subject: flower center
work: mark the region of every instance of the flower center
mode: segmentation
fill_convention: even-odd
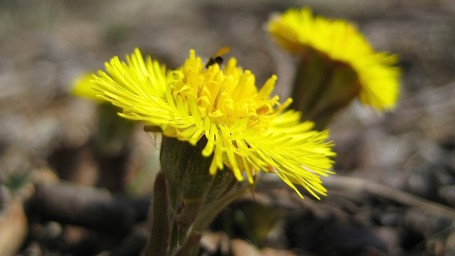
[[[194,51],[191,51],[190,56],[181,69],[172,73],[171,83],[170,83],[173,93],[174,101],[179,102],[180,100],[189,101],[191,106],[192,102],[197,108],[190,111],[198,111],[198,113],[192,113],[193,116],[199,116],[203,119],[209,117],[214,123],[231,125],[239,121],[246,121],[248,129],[269,119],[268,117],[286,106],[280,106],[278,95],[269,99],[269,94],[273,89],[276,79],[273,75],[258,92],[255,82],[255,76],[248,70],[244,71],[240,68],[236,66],[236,61],[233,57],[228,61],[224,69],[220,69],[218,64],[211,65],[204,69],[203,63],[199,57],[195,57]]]

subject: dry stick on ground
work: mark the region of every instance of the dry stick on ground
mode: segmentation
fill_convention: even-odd
[[[1,255],[7,256],[16,254],[22,243],[25,239],[27,235],[27,219],[24,213],[21,199],[17,199],[9,203],[9,204],[3,212],[0,212],[0,249]]]
[[[97,230],[101,230],[113,232],[123,232],[131,228],[134,223],[145,218],[147,209],[150,202],[150,199],[127,199],[113,196],[106,190],[74,185],[70,183],[61,182],[53,184],[42,184],[36,185],[36,192],[28,202],[28,210],[29,214],[35,214],[40,216],[44,219],[52,220],[69,224],[79,225]]]
[[[360,191],[364,191],[405,205],[417,207],[437,215],[443,216],[455,221],[455,210],[449,207],[424,199],[394,188],[378,183],[366,179],[347,177],[338,175],[324,178],[324,184],[330,188],[339,188]]]
[[[147,229],[140,227],[136,227],[131,230],[131,232],[124,237],[122,241],[121,241],[114,247],[100,253],[96,256],[112,256],[135,255],[139,255],[141,250],[144,248],[148,236]]]

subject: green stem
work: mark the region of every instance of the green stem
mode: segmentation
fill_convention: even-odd
[[[169,201],[167,208],[169,223],[169,245],[165,254],[153,254],[156,255],[197,255],[199,246],[200,233],[216,216],[224,207],[244,192],[244,188],[238,189],[233,189],[237,181],[231,171],[227,168],[213,176],[208,171],[213,157],[203,157],[201,153],[207,142],[203,137],[194,147],[188,143],[180,141],[174,138],[163,137],[160,156],[162,173],[167,181],[167,189]],[[159,226],[163,224],[152,222]]]
[[[199,231],[205,228],[208,224],[212,222],[215,217],[227,206],[236,199],[245,193],[249,186],[241,186],[243,187],[232,190],[228,193],[219,199],[212,202],[208,204],[206,204],[193,225],[195,230]]]
[[[169,244],[170,231],[170,227],[168,211],[169,204],[168,203],[168,189],[166,180],[163,174],[159,172],[156,178],[154,186],[153,208],[150,212],[153,214],[149,218],[151,224],[149,228],[150,232],[148,242],[146,248],[146,256],[161,255],[167,255]]]
[[[200,240],[202,236],[200,233],[192,233],[192,234],[188,236],[187,240],[185,242],[176,253],[175,256],[190,256],[194,255],[194,256],[198,255],[199,247]]]

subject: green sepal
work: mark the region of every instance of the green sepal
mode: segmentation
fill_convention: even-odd
[[[332,60],[330,58],[315,50],[309,50],[302,55],[298,66],[293,88],[292,97],[294,100],[291,107],[302,112],[302,120],[310,120],[315,122],[315,129],[324,129],[328,124],[336,113],[347,106],[359,93],[360,89],[358,77],[353,68],[346,64]]]
[[[187,142],[176,140],[178,139],[163,136],[160,155],[162,174],[167,179],[169,202],[168,209],[170,218],[171,232],[169,245],[169,249],[165,255],[197,255],[200,237],[199,233],[214,219],[219,212],[231,202],[242,194],[250,186],[243,183],[238,183],[230,169],[226,167],[215,175],[209,174],[209,167],[213,157],[206,157],[202,156],[202,151],[207,142],[206,137],[201,138],[197,144],[193,146]]]

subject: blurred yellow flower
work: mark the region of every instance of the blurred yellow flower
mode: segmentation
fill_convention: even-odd
[[[287,184],[302,196],[294,184],[301,185],[316,197],[327,194],[323,186],[319,176],[328,176],[333,162],[330,158],[335,154],[331,151],[332,143],[327,141],[328,131],[319,132],[312,130],[312,122],[299,122],[299,112],[284,109],[292,102],[290,98],[280,105],[278,96],[270,97],[277,76],[270,77],[259,91],[255,85],[255,76],[248,70],[244,71],[236,63],[236,59],[231,58],[223,69],[216,63],[205,68],[201,58],[196,56],[194,50],[190,51],[189,57],[180,69],[168,71],[149,55],[145,60],[137,48],[131,56],[126,56],[126,62],[120,61],[118,57],[114,57],[106,65],[106,72],[99,71],[92,81],[95,89],[103,99],[123,109],[121,116],[129,119],[145,121],[148,125],[159,127],[165,136],[177,138],[195,145],[203,136],[208,140],[201,154],[206,157],[213,156],[209,172],[213,175],[225,165],[230,168],[238,181],[242,181],[245,173],[249,183],[254,183],[254,176],[261,170],[275,173]]]
[[[396,103],[399,91],[399,78],[400,72],[398,68],[394,66],[397,62],[397,56],[386,53],[381,53],[375,52],[373,48],[355,26],[343,20],[332,20],[319,16],[314,16],[309,8],[303,8],[301,9],[290,9],[278,17],[272,18],[268,24],[268,30],[275,42],[292,53],[301,54],[314,50],[329,59],[335,62],[341,62],[351,67],[357,75],[360,87],[360,91],[358,96],[363,103],[379,110],[387,110],[393,108]]]

